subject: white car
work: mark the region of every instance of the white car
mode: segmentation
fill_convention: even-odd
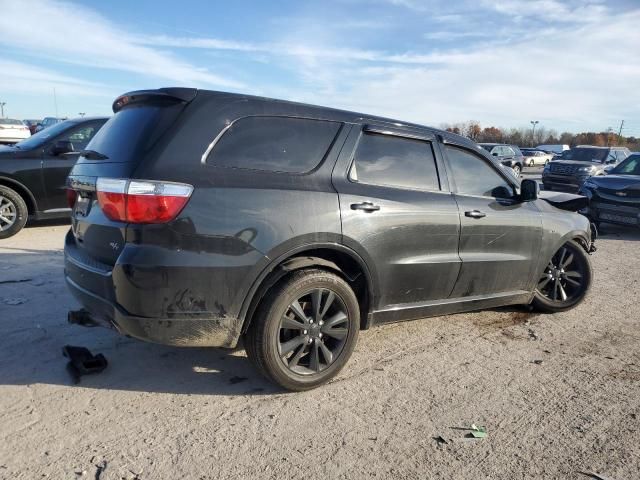
[[[30,137],[31,135],[29,128],[21,121],[16,119],[0,118],[0,143],[16,143]]]
[[[542,144],[544,145],[539,145],[535,148],[538,150],[542,150],[546,152],[552,152],[558,155],[562,154],[565,150],[570,150],[570,146],[566,144]]]
[[[521,148],[522,153],[524,158],[524,163],[526,166],[545,165],[552,160],[554,155],[550,153],[545,152],[541,150],[533,149],[527,149]]]

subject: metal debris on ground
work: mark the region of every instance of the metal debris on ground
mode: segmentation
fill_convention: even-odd
[[[486,427],[482,426],[477,426],[474,424],[471,425],[471,430],[470,435],[474,438],[484,438],[487,436]]]
[[[67,345],[63,349],[63,355],[68,358],[67,369],[76,384],[80,382],[80,377],[83,375],[99,373],[103,371],[107,367],[108,363],[105,357],[101,354],[93,355],[87,348]]]

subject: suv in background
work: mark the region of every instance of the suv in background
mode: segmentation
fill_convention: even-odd
[[[479,145],[490,153],[492,156],[497,157],[500,162],[504,165],[511,168],[516,176],[519,177],[525,164],[524,156],[518,147],[514,145],[490,143],[480,143]]]
[[[105,117],[85,117],[59,123],[28,138],[12,146],[0,146],[0,239],[7,238],[19,232],[27,222],[28,216],[34,219],[63,218],[69,216],[70,210],[67,199],[66,180],[68,174],[80,154],[95,134],[106,121]]]
[[[75,198],[71,228],[65,239],[65,276],[68,287],[85,309],[68,313],[70,322],[85,325],[112,325],[122,334],[168,345],[235,347],[242,335],[249,358],[266,377],[290,390],[307,390],[331,379],[349,359],[360,330],[376,324],[510,304],[529,304],[550,313],[571,308],[583,299],[591,282],[589,221],[582,215],[557,209],[537,196],[537,182],[517,179],[472,141],[448,132],[374,116],[271,99],[193,89],[162,89],[127,93],[114,101],[114,115],[88,145],[89,155],[81,156],[69,176],[70,198]]]
[[[57,124],[66,120],[66,118],[49,117],[45,117],[35,128],[35,132],[38,132]]]
[[[560,157],[547,165],[543,171],[542,180],[545,190],[553,190],[576,193],[587,179],[593,176],[604,175],[606,166],[615,166],[628,157],[631,153],[627,147],[601,147],[585,145],[580,145],[564,152]]]

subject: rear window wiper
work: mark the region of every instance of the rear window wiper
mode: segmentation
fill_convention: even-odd
[[[93,160],[105,160],[109,158],[109,157],[101,153],[94,150],[81,150],[80,155],[88,159]]]

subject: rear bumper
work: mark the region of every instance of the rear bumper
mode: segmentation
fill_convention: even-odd
[[[75,246],[72,234],[68,233],[65,245],[65,281],[72,294],[97,324],[114,327],[119,333],[154,343],[179,346],[209,346],[235,348],[240,335],[241,323],[238,319],[224,314],[216,316],[206,312],[189,313],[185,316],[177,313],[163,318],[135,316],[129,313],[117,302],[116,287],[111,270],[107,266],[83,257]],[[143,290],[131,292],[131,285],[127,284],[127,296],[146,295]]]

